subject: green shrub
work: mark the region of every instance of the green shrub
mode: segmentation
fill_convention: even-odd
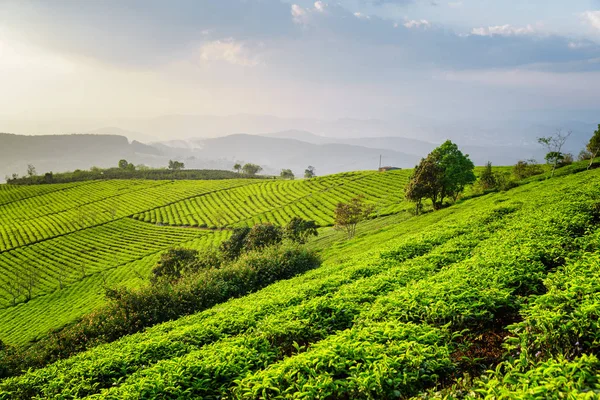
[[[257,224],[249,231],[244,240],[244,250],[247,251],[259,250],[263,248],[281,243],[283,236],[283,231],[281,227],[268,223],[260,223],[262,224]]]
[[[152,280],[154,284],[160,280],[175,280],[180,279],[185,268],[197,260],[198,252],[197,250],[178,248],[168,250],[162,254],[160,259],[157,264],[152,270]]]
[[[52,334],[31,347],[11,355],[4,360],[3,365],[7,371],[5,375],[13,375],[29,367],[40,367],[56,360],[65,358],[101,343],[111,342],[125,335],[135,333],[147,327],[206,309],[232,298],[241,296],[258,290],[278,280],[291,278],[296,275],[318,267],[321,263],[320,259],[314,252],[294,246],[280,246],[247,253],[235,261],[223,264],[220,269],[201,269],[190,275],[184,275],[177,281],[172,282],[164,281],[158,285],[153,285],[134,290],[122,288],[109,290],[107,294],[110,300],[107,305],[92,313],[85,316],[79,323]]]
[[[248,227],[235,227],[233,232],[229,239],[225,240],[220,246],[220,250],[225,258],[231,260],[236,259],[240,255],[244,248],[245,240],[251,229]]]

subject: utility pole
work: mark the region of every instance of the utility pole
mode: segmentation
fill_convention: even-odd
[[[379,162],[379,166],[378,171],[381,169],[382,161],[382,155],[380,154]]]

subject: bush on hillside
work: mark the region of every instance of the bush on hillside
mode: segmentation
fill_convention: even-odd
[[[173,248],[162,254],[160,259],[156,265],[152,270],[152,282],[155,283],[160,280],[166,279],[167,280],[177,280],[181,277],[185,269],[195,261],[197,260],[198,252],[197,250],[186,249],[182,248]]]
[[[522,160],[518,161],[514,167],[512,172],[514,177],[519,180],[544,173],[542,168],[535,160],[531,159],[526,161]]]
[[[293,217],[285,227],[284,230],[284,234],[285,238],[293,242],[301,244],[305,243],[309,240],[311,236],[318,236],[318,226],[315,221],[309,220],[305,220],[299,217]]]
[[[229,239],[222,242],[219,249],[223,255],[223,257],[229,260],[233,260],[237,258],[241,254],[244,249],[244,245],[246,237],[250,231],[250,227],[237,227],[233,229],[233,232]]]
[[[268,223],[264,223],[260,224],[256,224],[248,233],[244,240],[244,249],[246,252],[250,251],[263,249],[263,248],[281,243],[283,239],[283,231],[281,227]]]
[[[201,269],[189,275],[184,275],[177,281],[135,289],[118,288],[106,291],[110,302],[96,311],[87,315],[78,323],[54,333],[29,348],[10,352],[0,352],[0,377],[16,375],[29,368],[38,368],[60,359],[67,358],[74,354],[102,343],[111,342],[123,336],[140,331],[147,327],[206,309],[229,299],[245,295],[265,287],[280,279],[287,279],[320,266],[321,261],[317,253],[295,246],[275,246],[243,254],[236,261],[223,263],[220,268]]]

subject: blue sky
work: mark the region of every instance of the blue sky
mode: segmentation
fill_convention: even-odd
[[[0,1],[0,84],[4,94],[0,100],[0,116],[15,123],[59,119],[63,120],[144,117],[173,113],[188,114],[267,114],[291,117],[341,118],[391,118],[403,112],[427,117],[456,116],[462,118],[527,110],[559,109],[564,110],[597,109],[600,102],[600,0],[543,1],[539,0],[340,0],[336,1],[274,0],[179,0],[170,2],[154,0],[26,1]]]

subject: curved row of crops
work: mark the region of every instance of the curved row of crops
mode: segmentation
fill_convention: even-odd
[[[131,220],[123,220],[102,227],[89,229],[103,229],[104,232],[93,232],[82,237],[72,238],[75,234],[66,236],[72,240],[67,247],[82,246],[82,254],[78,255],[71,250],[71,256],[80,260],[87,260],[94,269],[86,270],[86,276],[82,278],[78,262],[73,261],[64,266],[72,268],[72,281],[64,280],[62,290],[58,286],[58,277],[48,277],[49,287],[43,296],[39,296],[17,306],[0,309],[0,337],[4,342],[14,344],[23,344],[45,334],[50,330],[59,328],[76,320],[105,302],[105,288],[119,286],[134,287],[146,283],[151,270],[159,259],[161,251],[172,246],[183,246],[187,248],[204,249],[218,246],[220,242],[230,236],[228,231],[211,232],[178,228],[164,228],[154,227]],[[49,270],[58,268],[53,259],[41,256],[41,260],[46,263]],[[102,236],[104,243],[100,247],[88,240],[96,234]],[[133,241],[129,242],[134,230],[139,234]],[[115,259],[115,252],[124,252]],[[95,249],[86,253],[90,245]],[[114,252],[107,243],[112,243]]]
[[[548,396],[554,393],[582,393],[600,389],[598,360],[593,356],[600,338],[596,322],[600,281],[597,271],[600,233],[600,169],[472,199],[443,210],[407,220],[325,252],[330,259],[321,268],[291,280],[279,282],[259,292],[188,317],[165,324],[0,383],[0,398],[62,397],[123,398],[272,398],[293,396],[299,398],[404,398],[447,387],[465,372],[477,374],[507,358],[506,363],[482,379],[449,389],[456,396]],[[529,349],[514,366],[500,344],[507,335],[515,337],[515,346]]]
[[[187,199],[179,202],[135,215],[134,218],[147,222],[180,226],[221,227],[240,225],[253,225],[260,222],[270,222],[284,225],[294,216],[316,221],[321,226],[333,225],[333,211],[337,203],[346,201],[360,194],[364,195],[367,201],[375,203],[379,214],[389,214],[403,209],[406,205],[402,204],[403,196],[403,188],[411,171],[397,171],[385,173],[366,171],[362,172],[340,174],[300,181],[277,181],[265,182]]]
[[[44,185],[39,187],[31,186],[9,185],[4,184],[0,185],[0,205],[3,205],[41,195],[56,191],[67,189],[80,185],[82,183],[67,183],[69,184]]]
[[[50,238],[105,223],[143,211],[166,205],[187,198],[251,183],[251,180],[176,181],[125,181],[115,180],[109,181],[69,184],[69,188],[58,190],[5,205],[1,207],[2,217],[0,224],[0,252],[16,248]],[[38,185],[37,188],[45,188],[54,185]]]

